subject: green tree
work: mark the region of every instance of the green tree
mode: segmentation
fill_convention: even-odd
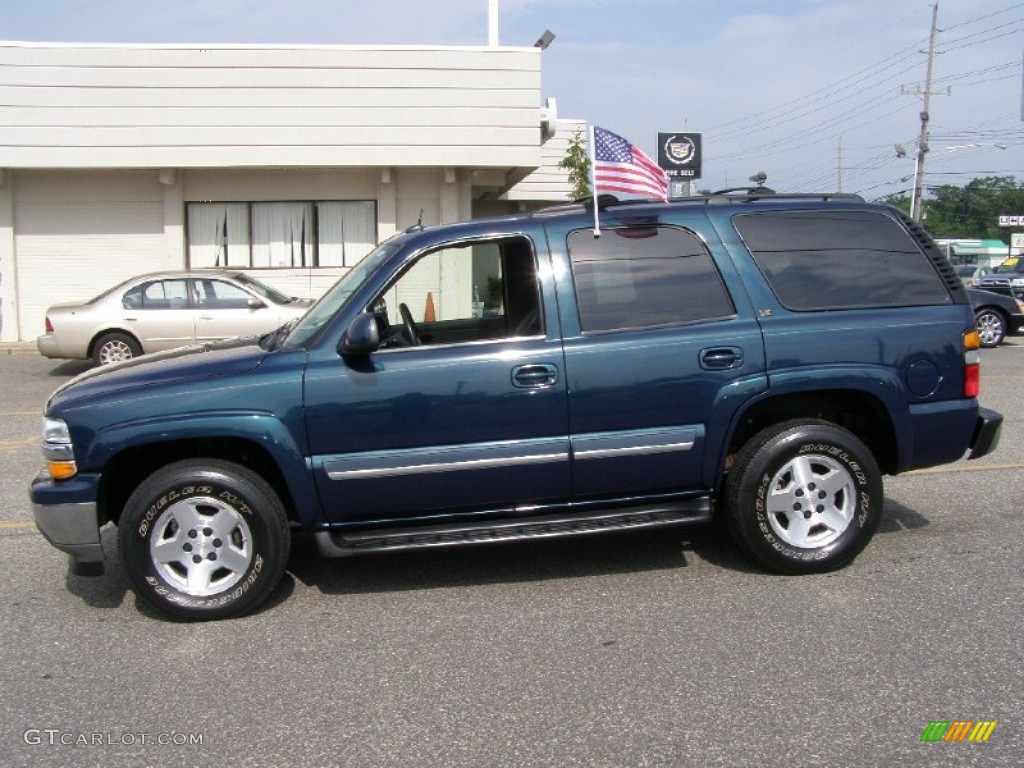
[[[582,129],[577,129],[574,135],[569,141],[565,157],[559,163],[558,167],[567,170],[568,178],[571,188],[568,197],[573,200],[579,200],[587,198],[591,195],[590,179],[591,165],[584,136]]]
[[[1013,177],[996,177],[976,178],[964,187],[946,185],[931,189],[931,198],[925,201],[927,213],[925,225],[934,235],[942,237],[951,236],[975,237],[985,239],[1003,239],[1007,232],[998,225],[998,216],[1006,214],[1017,214],[1024,209],[1024,187],[1019,186]]]
[[[910,214],[910,197],[903,193],[888,195],[881,201],[885,203],[901,210],[908,215]]]
[[[1006,230],[998,226],[999,215],[1019,215],[1024,209],[1024,187],[1011,176],[977,177],[963,187],[948,185],[928,188],[924,206],[925,217],[923,223],[934,237],[957,237],[987,239],[1006,239]],[[909,199],[905,194],[887,196],[883,201],[909,213]]]

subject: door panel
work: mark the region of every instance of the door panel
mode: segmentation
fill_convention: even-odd
[[[410,515],[506,509],[568,498],[569,467],[565,385],[520,389],[512,384],[512,368],[527,362],[540,361],[561,368],[559,345],[544,341],[521,344],[485,344],[486,349],[455,345],[439,349],[424,348],[378,353],[366,368],[336,360],[310,365],[307,374],[308,421],[316,478],[332,520],[395,519]]]
[[[566,371],[572,396],[570,405],[573,457],[573,496],[578,499],[707,490],[709,479],[703,476],[709,418],[739,380],[752,375],[750,365],[718,371],[704,370],[701,365],[702,350],[727,338],[732,346],[751,349],[745,359],[759,359],[760,335],[755,323],[740,320],[679,329],[610,334],[594,339],[580,338],[566,341]]]
[[[194,312],[189,305],[187,279],[181,278],[149,281],[138,285],[127,291],[122,300],[124,323],[142,343],[145,353],[193,344],[195,340]]]
[[[706,471],[708,453],[718,453],[727,424],[711,423],[712,414],[728,413],[730,394],[742,390],[745,397],[764,387],[764,358],[760,328],[745,304],[738,308],[719,263],[711,257],[710,245],[684,226],[610,226],[596,239],[590,230],[552,233],[551,239],[566,243],[570,263],[558,286],[565,339],[565,369],[570,395],[570,434],[573,456],[573,497],[576,501],[635,498],[639,496],[707,492],[714,480]],[[693,221],[694,230],[705,231],[710,228]]]
[[[251,307],[248,303],[257,297],[231,283],[221,280],[203,278],[193,280],[193,302],[195,306],[195,327],[197,339],[200,343],[254,334],[258,332],[271,330],[281,323],[280,313],[277,308],[259,300],[263,306]]]
[[[385,346],[364,358],[342,360],[332,350],[312,355],[306,373],[307,422],[313,469],[330,524],[342,525],[359,521],[400,521],[415,517],[500,513],[568,501],[570,493],[567,390],[556,318],[543,323],[541,284],[531,242],[520,238],[443,247],[419,256],[364,309],[376,317]],[[407,323],[397,310],[404,304]]]

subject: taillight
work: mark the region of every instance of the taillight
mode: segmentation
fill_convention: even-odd
[[[970,330],[963,333],[964,381],[964,398],[975,398],[979,396],[980,390],[980,336],[976,330]]]
[[[45,333],[49,334],[54,332],[53,326],[49,317],[46,317],[45,322]]]

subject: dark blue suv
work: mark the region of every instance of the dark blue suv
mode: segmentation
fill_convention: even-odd
[[[323,554],[332,555],[664,527],[724,517],[741,547],[768,568],[785,573],[821,572],[848,564],[870,540],[883,510],[882,476],[983,455],[996,447],[1002,416],[979,407],[978,341],[971,305],[953,269],[921,228],[894,209],[847,196],[714,196],[666,204],[603,204],[598,236],[592,209],[574,204],[523,215],[411,230],[386,241],[336,284],[302,319],[267,336],[155,354],[84,374],[56,391],[46,406],[43,429],[47,466],[30,488],[38,527],[80,573],[103,570],[99,526],[117,523],[120,555],[138,596],[168,616],[189,619],[231,617],[255,608],[270,594],[288,563],[291,528],[314,532]]]

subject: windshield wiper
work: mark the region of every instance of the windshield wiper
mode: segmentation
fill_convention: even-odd
[[[275,330],[260,339],[260,346],[269,351],[273,351],[280,347],[286,337],[298,322],[299,318],[293,318]]]

